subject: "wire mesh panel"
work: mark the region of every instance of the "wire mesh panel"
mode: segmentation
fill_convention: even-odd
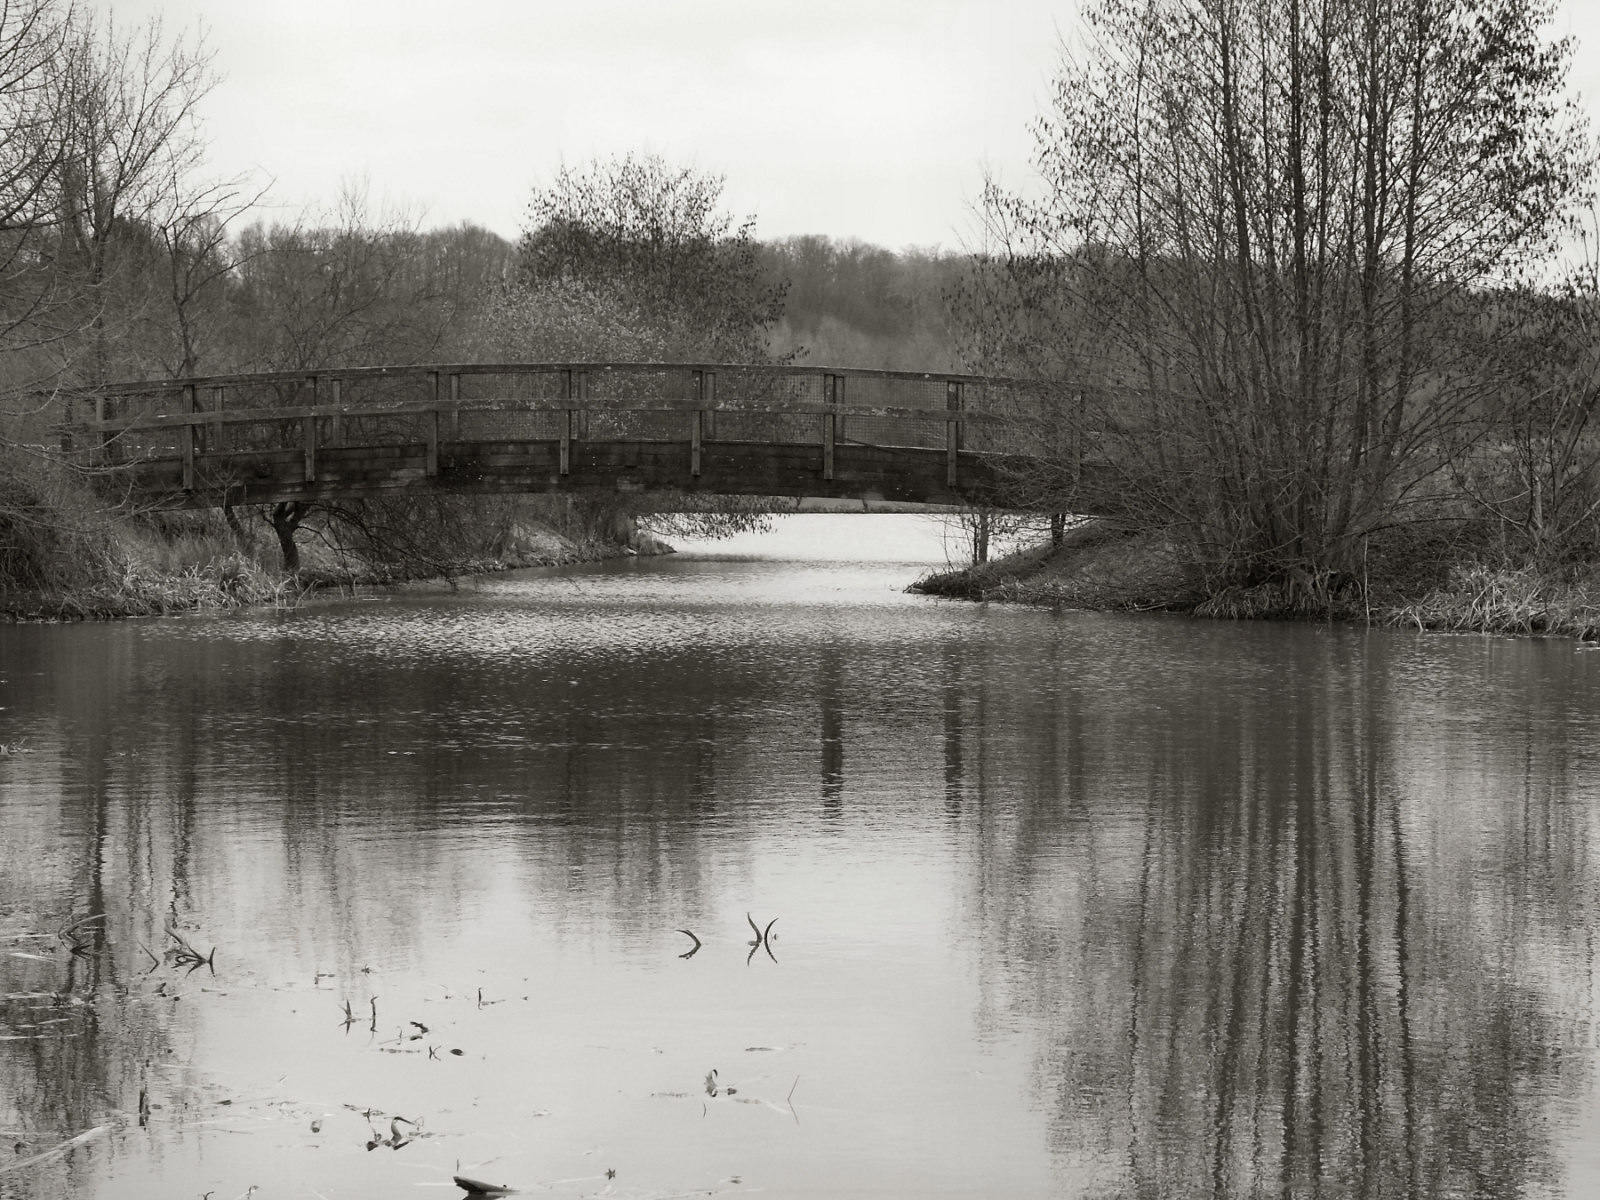
[[[963,411],[999,419],[967,422],[962,426],[961,449],[982,453],[1005,454],[1025,454],[1036,448],[1039,406],[1033,398],[1013,385],[969,382],[962,389]]]
[[[707,435],[707,441],[812,445],[821,445],[821,417],[813,414],[782,414],[723,410],[716,413]]]
[[[281,418],[243,421],[233,421],[208,425],[203,436],[203,450],[210,453],[242,453],[299,448],[303,443],[303,421],[297,418]]]
[[[463,371],[454,377],[453,393],[462,405],[456,424],[458,440],[470,442],[552,441],[560,436],[564,414],[558,406],[566,398],[570,373],[558,370]]]
[[[859,375],[840,376],[838,402],[854,406],[887,407],[938,410],[946,409],[948,385],[943,379],[929,379],[914,377]]]
[[[103,452],[113,463],[132,462],[152,458],[177,457],[183,450],[184,426],[168,425],[128,429],[114,435],[103,444]]]
[[[428,441],[433,431],[434,413],[388,413],[349,415],[343,416],[343,441],[348,445],[375,446],[393,446],[417,444]]]
[[[549,441],[560,437],[564,411],[556,409],[508,408],[460,411],[458,421],[459,439],[469,442]]]
[[[687,441],[690,435],[689,405],[699,399],[693,372],[683,367],[590,372],[588,378],[587,410],[583,425],[584,436],[592,440],[646,441]],[[685,406],[677,411],[648,411],[669,403]]]
[[[708,440],[731,442],[764,442],[776,444],[820,445],[822,441],[822,417],[816,414],[751,411],[764,408],[803,404],[820,405],[825,399],[823,376],[757,368],[740,368],[718,375],[717,398],[720,408],[706,431]]]
[[[839,439],[873,446],[942,449],[947,446],[947,421],[943,410],[923,416],[900,416],[886,417],[852,414],[845,414],[840,422]]]

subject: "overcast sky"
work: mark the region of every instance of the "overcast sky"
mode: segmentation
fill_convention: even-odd
[[[1015,184],[1029,173],[1030,124],[1042,110],[1062,33],[1072,30],[1074,0],[471,0],[98,0],[123,25],[162,13],[168,35],[203,25],[221,81],[204,106],[213,164],[220,174],[250,170],[276,181],[271,195],[290,213],[301,205],[331,205],[344,181],[365,180],[373,207],[406,207],[430,226],[473,220],[511,238],[520,230],[526,197],[561,164],[644,149],[725,177],[728,209],[756,216],[759,237],[820,233],[889,245],[960,246],[972,231],[970,208],[987,171]],[[1590,99],[1600,91],[1600,0],[1564,0],[1558,28],[1581,39],[1575,81]]]

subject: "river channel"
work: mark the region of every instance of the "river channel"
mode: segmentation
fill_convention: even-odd
[[[457,1198],[456,1174],[552,1196],[1579,1197],[1600,1194],[1595,936],[1600,894],[1600,656],[1572,643],[966,605],[906,595],[908,563],[718,561],[680,556],[268,611],[94,625],[0,628],[0,1199]]]

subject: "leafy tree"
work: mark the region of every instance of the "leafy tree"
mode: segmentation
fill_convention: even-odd
[[[723,179],[687,168],[674,168],[656,155],[629,155],[619,159],[597,160],[579,171],[563,167],[549,186],[535,190],[528,207],[528,225],[519,244],[514,296],[527,314],[527,340],[535,346],[551,342],[564,349],[584,334],[564,326],[557,312],[571,306],[600,346],[632,345],[651,358],[735,362],[767,362],[767,332],[782,316],[785,285],[771,283],[761,265],[751,217],[738,224],[720,209]]]
[[[721,210],[722,178],[670,165],[656,155],[629,155],[619,159],[597,160],[582,169],[561,168],[550,185],[533,192],[510,286],[502,291],[485,322],[486,349],[499,355],[558,361],[605,360],[759,363],[771,361],[768,333],[782,315],[786,284],[771,282],[761,262],[752,217],[738,224]],[[720,537],[768,527],[760,502],[736,497],[712,503],[713,511],[656,511],[679,507],[670,497],[586,497],[567,504],[567,521],[587,531],[630,523],[667,535]]]
[[[1593,161],[1580,119],[1562,94],[1573,46],[1545,36],[1553,6],[1546,0],[1139,0],[1093,0],[1087,6],[1088,47],[1064,56],[1050,108],[1037,127],[1041,201],[988,189],[983,267],[959,295],[974,365],[1066,381],[1043,394],[1038,463],[1018,485],[1051,508],[1071,507],[1088,464],[1134,519],[1183,532],[1218,585],[1286,580],[1308,605],[1355,576],[1367,535],[1409,515],[1441,485],[1444,450],[1484,400],[1491,381],[1465,369],[1475,292],[1541,254],[1585,185]]]

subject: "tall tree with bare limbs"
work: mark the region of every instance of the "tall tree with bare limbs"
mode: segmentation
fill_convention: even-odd
[[[111,377],[119,367],[117,337],[128,329],[156,293],[149,286],[151,276],[162,272],[167,249],[157,232],[183,224],[184,215],[212,207],[201,202],[207,191],[196,179],[207,148],[197,109],[217,81],[210,68],[211,56],[198,32],[169,37],[158,18],[132,31],[90,15],[76,15],[68,24],[63,53],[52,75],[53,104],[65,117],[65,145],[54,180],[57,205],[58,267],[78,288],[90,344],[79,369],[95,383]]]
[[[1311,597],[1355,571],[1367,535],[1405,517],[1441,481],[1442,448],[1487,399],[1488,376],[1465,369],[1465,331],[1476,293],[1546,251],[1593,169],[1588,135],[1564,91],[1573,45],[1549,36],[1550,0],[1086,0],[1084,43],[1065,53],[1048,111],[1036,125],[1042,198],[1028,199],[991,188],[984,204],[989,242],[983,267],[960,297],[978,365],[1069,381],[1046,397],[1048,452],[1021,483],[1068,505],[1087,465],[1118,490],[1128,515],[1182,532],[1216,585],[1290,578]]]

